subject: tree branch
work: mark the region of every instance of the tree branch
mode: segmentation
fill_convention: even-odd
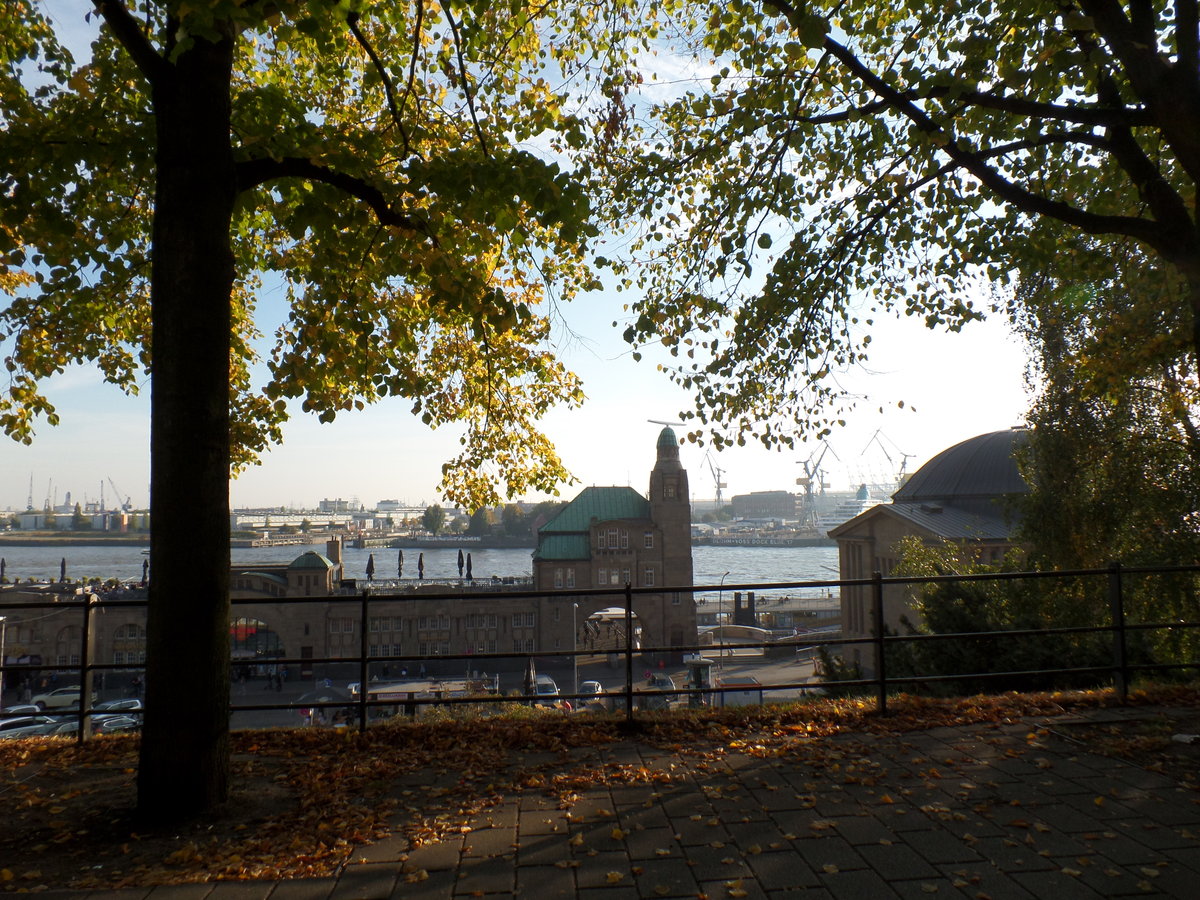
[[[122,0],[93,0],[94,6],[118,41],[125,49],[148,82],[153,86],[167,76],[170,68],[148,40],[138,24]]]
[[[285,178],[298,178],[329,185],[366,204],[375,214],[380,223],[387,226],[410,231],[426,236],[434,246],[439,246],[436,236],[429,228],[428,224],[394,208],[378,188],[358,178],[315,163],[305,158],[287,157],[280,159],[257,159],[242,161],[236,165],[237,187],[239,193],[273,181]]]
[[[490,156],[490,152],[476,113],[473,96],[462,53],[462,47],[459,27],[447,3],[443,2],[442,8],[450,27],[454,40],[456,55],[463,84],[463,89],[474,129],[482,150],[485,156]]]
[[[357,25],[361,15],[357,12],[351,12],[347,17],[348,26],[358,44],[365,51],[380,77],[382,82],[392,119],[400,134],[405,155],[409,154],[409,143],[408,136],[401,117],[401,109],[397,103],[391,78],[375,50]]]

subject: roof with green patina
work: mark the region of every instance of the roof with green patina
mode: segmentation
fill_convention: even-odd
[[[308,551],[297,558],[289,565],[289,569],[328,569],[333,567],[334,565],[329,559],[315,551]]]
[[[538,546],[534,554],[534,560],[588,560],[590,556],[590,540],[588,534],[550,534],[540,536]]]
[[[574,533],[587,534],[593,522],[635,519],[645,520],[650,518],[650,503],[631,487],[592,487],[584,488],[581,493],[540,529],[539,535]]]

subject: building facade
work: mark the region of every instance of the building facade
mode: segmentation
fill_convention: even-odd
[[[539,530],[534,559],[534,585],[543,591],[604,589],[608,594],[571,598],[576,620],[584,623],[607,608],[624,604],[620,591],[626,584],[636,589],[660,588],[664,590],[634,594],[633,607],[642,646],[666,649],[696,644],[696,611],[693,595],[685,589],[693,584],[691,545],[691,515],[687,472],[680,463],[678,441],[672,429],[666,426],[657,438],[656,459],[645,498],[630,487],[588,487]],[[594,627],[580,637],[597,638]]]
[[[916,471],[892,497],[891,502],[875,506],[828,532],[838,545],[841,580],[870,579],[876,571],[885,577],[891,574],[898,561],[898,545],[902,538],[913,537],[930,543],[947,541],[958,545],[984,563],[998,562],[1016,545],[1011,537],[1017,520],[1009,500],[1029,490],[1018,469],[1014,453],[1026,443],[1028,431],[1016,428],[977,436],[945,450]],[[849,639],[873,637],[870,585],[846,585],[841,588],[844,637]],[[905,586],[884,586],[883,607],[885,629],[900,630],[902,617],[911,615],[910,591]],[[845,662],[857,664],[866,676],[874,675],[874,663],[869,644],[846,645]]]
[[[300,677],[322,676],[329,668],[308,660],[357,658],[364,645],[369,655],[398,658],[390,666],[397,675],[406,658],[566,652],[587,647],[601,652],[607,639],[616,640],[623,622],[606,610],[620,603],[613,595],[555,596],[569,589],[662,588],[636,595],[633,606],[642,647],[673,648],[696,644],[696,611],[691,593],[692,571],[687,473],[682,469],[674,433],[665,429],[659,440],[647,499],[630,488],[587,488],[541,530],[533,563],[534,587],[487,580],[421,585],[397,594],[370,594],[364,623],[361,585],[344,582],[340,539],[330,540],[324,554],[309,550],[288,563],[241,566],[230,572],[231,648],[234,664],[252,672],[269,670],[281,659],[297,660]],[[29,606],[5,611],[5,660],[40,680],[47,667],[78,665],[83,653],[82,603],[91,594],[76,585],[63,584],[0,592],[4,602]],[[145,607],[107,606],[92,613],[89,634],[93,663],[138,666],[146,661]],[[18,670],[5,679],[11,699],[24,674]],[[140,592],[118,592],[103,599],[138,599]],[[498,663],[483,660],[466,668],[487,671]],[[68,684],[77,680],[70,672],[63,675]],[[451,670],[461,674],[461,660]]]

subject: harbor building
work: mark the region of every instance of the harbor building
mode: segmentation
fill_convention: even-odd
[[[1026,444],[1028,432],[1021,427],[972,437],[939,453],[917,471],[892,495],[891,502],[876,505],[828,532],[838,545],[840,579],[870,579],[875,571],[888,577],[898,563],[897,546],[901,538],[912,537],[931,543],[947,541],[961,546],[981,562],[994,563],[1016,545],[1012,535],[1017,522],[1009,498],[1029,492],[1013,455]],[[842,587],[843,634],[849,639],[873,637],[870,586],[848,584]],[[902,586],[885,586],[883,601],[885,628],[899,631],[902,616],[911,615],[909,590]],[[869,644],[848,645],[845,662],[858,665],[866,678],[875,673]]]
[[[679,459],[679,441],[671,427],[663,427],[656,444],[657,456],[645,498],[631,487],[588,487],[539,529],[534,559],[534,585],[540,590],[618,589],[627,584],[635,588],[663,588],[662,592],[635,595],[633,605],[643,646],[676,647],[696,644],[696,611],[693,595],[685,589],[693,584],[688,476]],[[580,605],[574,616],[581,622],[607,607],[620,605],[617,595],[570,599]]]
[[[392,595],[374,593],[369,602],[366,643],[371,656],[411,657],[594,650],[624,642],[623,618],[611,614],[621,598],[603,595],[555,596],[555,590],[633,587],[663,588],[634,597],[635,633],[640,647],[679,647],[696,644],[696,614],[693,598],[687,474],[680,464],[678,442],[669,428],[659,436],[647,498],[630,488],[587,488],[541,529],[533,563],[534,589],[547,593],[528,597],[529,585],[465,578],[456,583],[419,583]],[[230,594],[234,600],[230,628],[233,664],[256,670],[270,669],[276,659],[299,659],[299,677],[325,674],[303,660],[354,658],[363,644],[359,601],[363,584],[344,579],[341,538],[329,540],[323,554],[311,549],[286,563],[242,565],[230,571]],[[39,604],[27,610],[6,610],[6,663],[30,668],[78,665],[82,649],[81,616],[76,602],[57,610],[40,604],[78,598],[86,589],[66,583],[5,589],[5,602]],[[145,608],[108,607],[91,619],[92,658],[98,663],[137,666],[146,660]],[[14,688],[22,672],[13,672],[5,683]],[[469,668],[487,669],[497,664],[485,662]],[[313,598],[307,603],[284,603],[297,598]]]

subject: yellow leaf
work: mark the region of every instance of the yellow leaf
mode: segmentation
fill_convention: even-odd
[[[837,865],[833,864],[825,864],[822,868],[826,874],[836,874],[840,871]]]
[[[615,871],[609,871],[606,876],[607,883],[617,883],[623,880],[625,874]]]
[[[612,838],[615,840],[623,840],[627,833],[618,827],[614,827],[610,833]]]

